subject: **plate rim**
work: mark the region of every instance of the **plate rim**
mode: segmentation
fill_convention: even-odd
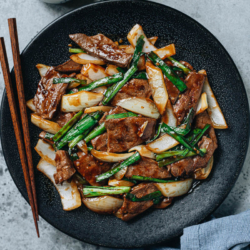
[[[246,97],[245,99],[245,103],[248,108],[247,113],[247,118],[246,123],[248,128],[247,133],[247,139],[250,135],[250,111],[248,98],[245,86],[239,71],[235,63],[229,53],[223,45],[216,36],[212,34],[209,30],[193,18],[177,9],[161,3],[154,2],[150,0],[147,1],[143,0],[105,0],[101,2],[92,3],[85,5],[69,11],[58,17],[48,24],[36,34],[21,52],[21,56],[25,53],[36,39],[47,29],[52,26],[58,21],[72,14],[81,10],[92,6],[111,3],[128,2],[142,2],[145,4],[151,4],[170,9],[170,10],[182,15],[189,19],[197,25],[212,37],[221,47],[221,48],[234,67],[241,83],[243,87],[243,93]],[[246,148],[244,154],[242,158],[242,162],[240,166],[238,166],[238,171],[237,175],[231,183],[230,187],[219,203],[215,207],[208,215],[204,216],[198,223],[201,223],[217,209],[223,202],[229,194],[234,186],[242,170],[246,158],[249,145],[249,140],[247,140]],[[3,123],[2,124],[3,116],[3,106],[6,96],[6,91],[5,87],[2,96],[0,111],[0,131],[2,151],[7,168],[9,169],[8,165],[10,164],[7,157],[6,149],[4,148],[1,133],[2,135]],[[45,221],[58,230],[63,233],[73,238],[85,243],[92,244],[97,246],[110,247],[110,245],[100,244],[91,241],[85,240],[80,239],[79,237],[65,231],[55,226],[51,220],[46,218],[39,214]],[[29,200],[25,198],[26,194],[26,189],[24,192],[20,190],[17,184],[15,179],[13,177],[12,172],[9,171],[10,175],[16,186],[18,190],[29,205]],[[156,243],[148,244],[141,245],[140,247],[144,247],[149,246],[156,245],[167,241],[165,240],[161,240]],[[14,74],[14,66],[11,70],[11,75]],[[124,248],[135,248],[133,247],[121,247]],[[173,238],[181,235],[174,235]],[[111,246],[114,248],[121,248],[119,247]],[[166,240],[169,241],[170,239]]]

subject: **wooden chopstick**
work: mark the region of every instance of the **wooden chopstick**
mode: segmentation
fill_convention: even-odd
[[[16,102],[15,104],[15,99],[14,95],[13,88],[10,76],[9,66],[5,47],[4,38],[0,38],[0,60],[2,68],[5,83],[6,91],[10,109],[14,130],[21,162],[22,167],[28,196],[32,211],[37,234],[39,238],[39,232],[38,228],[37,219],[34,203],[32,191],[31,187],[29,174],[23,142],[21,129],[18,116]]]
[[[27,110],[24,91],[23,80],[21,65],[18,38],[16,20],[15,18],[8,19],[10,37],[11,41],[12,50],[14,65],[15,76],[16,80],[16,84],[18,96],[20,112],[21,116],[21,120],[23,131],[25,147],[28,165],[32,191],[35,208],[37,221],[38,219],[39,221],[37,202],[36,194],[35,181],[33,165],[31,148],[30,137],[28,122]]]

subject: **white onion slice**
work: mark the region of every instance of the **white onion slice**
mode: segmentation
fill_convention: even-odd
[[[172,56],[176,54],[175,45],[173,44],[169,44],[171,45],[168,45],[162,48],[155,50],[154,53],[156,54],[163,60],[170,56]]]
[[[148,76],[148,80],[150,87],[152,91],[152,95],[155,103],[161,115],[162,114],[163,114],[166,108],[167,103],[168,99],[168,94],[165,83],[163,75],[161,69],[160,69],[152,64],[152,62],[148,61],[147,60],[146,67],[146,71]]]
[[[134,154],[135,153],[125,153],[121,154],[105,152],[101,151],[98,151],[92,148],[91,153],[93,156],[101,161],[108,162],[119,162],[124,160],[128,158]]]
[[[207,96],[208,108],[208,113],[212,122],[214,128],[219,129],[227,129],[228,127],[228,126],[225,119],[220,107],[216,99],[209,83],[207,78],[207,76],[203,86],[203,92],[206,92]],[[198,72],[201,74],[207,75],[205,70],[202,70]]]
[[[45,76],[50,67],[51,66],[49,66],[42,64],[37,64],[36,67],[38,70],[41,77]]]
[[[111,179],[113,180],[109,180],[108,183],[109,186],[126,186],[130,187],[135,185],[134,183],[129,181],[123,180]]]
[[[83,109],[83,108],[90,107],[97,105],[103,98],[103,94],[99,93],[95,93],[86,91],[79,91],[79,92],[71,94],[63,95],[62,97],[61,106],[61,110],[64,112],[70,112],[79,111]]]
[[[103,86],[96,88],[91,91],[91,92],[104,94],[106,92],[107,88],[106,86]]]
[[[158,39],[158,38],[159,37],[156,36],[148,38],[148,41],[152,44],[154,45]]]
[[[58,124],[49,120],[44,119],[40,117],[40,116],[33,113],[32,115],[31,113],[31,122],[38,127],[45,131],[50,133],[55,134],[61,129],[61,125],[60,127],[59,124]]]
[[[86,154],[88,154],[88,151],[86,142],[83,140],[81,140],[81,141],[77,143],[77,148],[84,152]]]
[[[153,118],[158,119],[160,116],[160,114],[154,102],[153,102],[149,99],[133,97],[131,98],[123,99],[119,101],[116,105],[133,112],[144,115],[144,116]]]
[[[187,193],[191,187],[192,185],[193,179],[186,179],[186,180],[174,182],[164,183],[155,183],[155,185],[161,192],[165,197],[175,197],[183,195]]]
[[[33,99],[31,99],[27,101],[26,104],[27,107],[34,112],[36,112],[36,108],[33,102]]]
[[[83,197],[83,202],[85,206],[94,212],[101,214],[111,214],[114,212],[115,212],[121,207],[123,203],[123,199],[115,198],[117,197],[107,196],[100,196],[102,197],[84,198]]]
[[[162,116],[162,122],[163,122],[170,126],[176,127],[177,125],[177,119],[173,111],[172,105],[170,99],[169,99],[167,103],[167,105],[165,111]]]
[[[117,66],[110,64],[106,67],[105,72],[105,73],[109,75],[113,75],[119,73],[118,69],[117,71]]]
[[[138,66],[137,64],[138,71],[142,71],[146,69],[146,62],[144,54],[143,56],[141,56],[138,62]]]
[[[199,169],[195,171],[194,176],[195,179],[202,180],[206,179],[209,175],[210,174],[213,167],[213,164],[214,160],[213,156],[212,156],[209,161],[206,167],[204,168]]]
[[[105,73],[105,69],[104,68],[100,66],[95,64],[90,63],[85,65],[84,65],[81,70],[81,74],[88,78],[89,78],[94,81],[109,76]]]
[[[114,175],[115,179],[119,180],[123,179],[123,178],[125,175],[127,171],[128,167],[126,167],[122,169]]]
[[[108,106],[96,106],[94,107],[86,108],[84,111],[84,113],[88,113],[86,114],[98,111],[108,112],[114,107]]]
[[[49,178],[52,182],[56,188],[61,198],[61,202],[63,207],[63,210],[68,211],[74,210],[75,209],[81,206],[81,197],[76,184],[74,181],[69,182],[65,181],[61,184],[55,184],[54,175],[56,172],[56,167],[52,165],[45,161],[46,160],[41,159],[37,165],[37,169]]]
[[[146,148],[151,151],[158,154],[159,153],[163,152],[174,147],[180,143],[177,141],[169,135],[167,134],[165,134],[161,136],[161,137],[146,145]]]
[[[130,148],[128,152],[137,151],[138,151],[141,156],[153,159],[157,158],[156,157],[154,153],[147,149],[145,145],[140,145],[133,147],[131,149]]]
[[[119,49],[123,49],[125,52],[125,53],[129,54],[133,54],[134,52],[134,47],[131,45],[119,45]]]
[[[36,152],[40,155],[42,159],[43,159],[54,166],[56,166],[56,164],[55,160],[56,154],[54,148],[50,144],[45,142],[44,140],[40,139],[39,139],[36,146],[35,147]]]
[[[136,43],[139,37],[142,35],[144,36],[144,41],[145,41],[142,52],[148,53],[149,52],[153,51],[157,49],[154,45],[150,43],[145,34],[142,28],[143,27],[138,24],[136,24],[130,31],[127,36],[127,38],[131,45],[134,47],[136,46]]]
[[[86,64],[91,63],[99,65],[104,65],[106,64],[103,60],[85,53],[77,53],[79,54],[74,54],[70,56],[71,60],[72,60],[77,63],[80,64]]]
[[[205,111],[208,107],[207,96],[206,92],[203,92],[198,103],[197,108],[196,115],[201,113]]]

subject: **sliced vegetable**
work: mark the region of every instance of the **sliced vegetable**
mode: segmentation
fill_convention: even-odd
[[[132,97],[131,98],[123,99],[118,102],[117,103],[116,105],[136,113],[149,117],[157,119],[160,117],[160,114],[155,104],[152,100],[144,98]]]
[[[137,117],[137,114],[135,114],[131,112],[128,112],[124,113],[114,114],[108,115],[106,116],[106,120],[111,119],[117,119],[129,117]]]
[[[118,198],[110,196],[103,196],[101,197],[83,198],[83,202],[85,206],[94,212],[101,214],[112,214],[118,210],[122,205],[123,203],[123,199]]]
[[[139,73],[132,76],[132,78],[138,79],[142,79],[147,80],[148,78],[146,72],[139,72]]]
[[[69,48],[69,52],[72,53],[85,53],[82,49],[78,48]]]
[[[78,142],[76,146],[77,146],[78,150],[79,149],[86,154],[88,154],[88,147],[85,141],[83,140],[82,140]]]
[[[175,66],[179,68],[186,74],[190,73],[191,71],[191,70],[182,64],[181,63],[170,56],[168,58],[173,64]]]
[[[134,52],[134,47],[131,45],[119,45],[119,49],[123,49],[127,54],[133,54]]]
[[[206,131],[210,128],[210,124],[206,124],[205,126],[200,133],[196,135],[194,139],[192,140],[191,145],[194,146],[195,146],[202,137]],[[185,156],[189,151],[189,149],[185,149],[182,155],[183,156]]]
[[[158,38],[159,37],[156,36],[148,38],[148,41],[152,44],[154,45],[158,39]]]
[[[116,173],[120,171],[122,169],[136,162],[141,158],[139,153],[137,152],[135,153],[127,159],[117,166],[104,173],[100,175],[96,178],[96,181],[99,182],[108,178],[112,176]]]
[[[145,42],[143,47],[142,52],[149,53],[147,52],[153,51],[157,49],[154,45],[149,42],[142,28],[143,27],[138,24],[136,24],[130,31],[127,36],[128,41],[129,41],[132,46],[135,47],[138,39],[139,39],[140,36],[144,36],[144,42]]]
[[[54,148],[50,144],[45,142],[44,140],[40,139],[39,139],[36,146],[35,147],[36,152],[41,156],[41,158],[54,166],[56,166],[55,158],[56,154]]]
[[[219,129],[227,129],[228,127],[228,126],[225,119],[220,107],[215,97],[211,87],[208,81],[207,76],[203,86],[203,92],[206,92],[207,96],[208,108],[208,113],[212,122],[214,128]],[[205,70],[202,70],[198,72],[205,75],[207,75]]]
[[[85,91],[81,91],[76,93],[64,95],[62,97],[61,106],[61,110],[64,112],[73,112],[82,110],[84,108],[91,107],[97,105],[103,98],[103,94],[99,93],[94,93]]]
[[[73,177],[74,181],[77,182],[82,185],[87,185],[88,183],[85,178],[80,175],[81,174],[75,173]]]
[[[96,57],[94,57],[88,54],[84,53],[78,53],[73,55],[72,56],[71,54],[70,59],[79,64],[85,64],[92,63],[98,65],[105,65],[106,63],[102,60]]]
[[[162,116],[162,122],[172,127],[176,127],[177,125],[177,119],[173,111],[172,105],[170,99],[168,99],[168,100],[165,111]]]
[[[92,155],[96,158],[101,161],[108,162],[119,162],[129,158],[130,157],[135,153],[125,153],[121,154],[113,153],[108,152],[98,151],[94,149],[92,149],[91,152]]]
[[[53,140],[55,142],[59,141],[68,131],[68,130],[72,128],[75,123],[80,119],[83,113],[82,109],[81,111],[79,111],[76,115],[75,113],[74,117],[69,120],[58,132],[54,135]]]
[[[156,155],[156,161],[159,161],[165,158],[168,158],[169,157],[182,155],[184,152],[184,150],[176,150],[174,151],[167,151]]]
[[[85,186],[83,189],[83,193],[84,197],[89,198],[87,197],[103,196],[108,194],[115,195],[119,194],[128,193],[129,192],[131,188],[129,187],[122,186],[118,187],[111,187],[93,186]]]
[[[164,124],[164,132],[165,132],[176,140],[189,150],[195,153],[198,151],[200,155],[201,154],[199,149],[198,149],[193,146],[182,136],[177,134],[173,129],[168,126],[169,125]]]
[[[105,71],[105,73],[109,75],[113,75],[119,73],[118,69],[117,71],[117,66],[109,64],[106,68]]]
[[[165,111],[168,100],[168,94],[165,83],[163,75],[161,69],[158,69],[160,68],[154,66],[150,61],[147,61],[146,64],[146,71],[148,76],[148,80],[150,87],[152,91],[152,95],[155,103],[158,109],[160,114],[162,115],[164,112]]]
[[[102,67],[98,65],[92,63],[88,63],[90,64],[87,64],[82,67],[81,74],[93,80],[93,81],[101,79],[108,76],[105,72],[105,69]]]
[[[117,74],[110,76],[105,77],[101,79],[94,81],[93,82],[89,84],[79,88],[79,91],[83,91],[82,90],[86,91],[90,91],[99,87],[108,85],[116,83],[119,81],[121,81],[123,78],[123,74],[121,73],[117,73]]]
[[[180,92],[182,92],[186,90],[187,88],[186,84],[182,81],[170,67],[162,60],[153,52],[150,52],[148,55],[148,57],[154,64],[155,65],[160,68],[165,76],[178,88]]]
[[[49,66],[42,64],[37,64],[36,67],[38,70],[41,77],[45,76],[50,67],[51,66]]]
[[[180,156],[168,158],[162,160],[158,162],[159,167],[161,167],[169,165],[175,162],[177,162],[188,157],[190,157],[198,155],[198,154],[191,151],[190,151],[184,156]],[[206,153],[206,149],[200,149],[200,153],[201,151],[204,155]]]
[[[71,149],[73,149],[79,142],[83,140],[90,131],[92,129],[89,129],[87,130],[81,134],[77,136],[71,141],[69,142],[68,147]]]
[[[108,112],[114,107],[110,106],[94,106],[96,107],[85,108],[84,113],[88,114],[94,112],[99,111]]]
[[[86,85],[87,83],[87,81],[85,80],[81,80],[76,78],[66,77],[64,78],[53,78],[53,84],[65,83],[69,83],[74,82],[78,83],[82,85]]]
[[[136,44],[135,49],[131,63],[131,65],[137,67],[139,60],[141,56],[141,53],[145,42],[144,39],[143,41],[144,37],[142,34],[137,40]],[[145,62],[145,57],[144,60]]]
[[[156,191],[139,198],[138,198],[133,194],[132,193],[128,193],[126,196],[126,198],[134,202],[140,202],[144,201],[153,200],[161,197],[162,195],[160,191]]]
[[[61,202],[63,207],[63,210],[68,211],[74,210],[75,209],[81,206],[81,197],[76,184],[73,180],[70,182],[65,181],[61,184],[55,184],[54,175],[57,171],[55,166],[52,165],[45,161],[46,160],[41,159],[37,165],[37,169],[49,178],[56,188],[61,198]]]
[[[204,92],[205,93],[202,93],[199,101],[197,107],[196,115],[201,113],[205,111],[208,107],[207,96],[208,95]]]
[[[102,86],[100,87],[99,87],[95,89],[92,90],[92,92],[96,93],[100,93],[104,95],[107,90],[107,87],[106,86]]]
[[[205,168],[197,169],[194,174],[194,178],[200,180],[202,180],[207,179],[207,178],[211,172],[213,165],[214,160],[213,156],[212,156],[209,161],[206,167]]]
[[[44,119],[39,116],[35,114],[31,114],[31,122],[38,127],[45,131],[50,133],[55,134],[61,129],[61,126],[60,126],[56,123],[49,120]]]
[[[173,44],[169,44],[171,45],[168,45],[162,48],[155,50],[154,53],[163,60],[167,58],[168,57],[172,56],[176,54],[175,45]]]
[[[140,56],[137,67],[138,69],[138,71],[142,71],[146,69],[146,64],[145,66],[146,62],[145,55],[141,55],[143,56]]]
[[[31,99],[27,101],[26,104],[27,107],[34,112],[36,112],[36,108],[33,102],[33,99]]]
[[[155,186],[159,189],[163,196],[168,197],[175,197],[183,195],[187,193],[190,189],[192,185],[193,181],[193,179],[185,179],[187,180],[173,182],[165,183],[155,183]]]
[[[135,185],[134,183],[126,180],[122,180],[112,179],[113,180],[109,180],[108,185],[111,186],[128,186],[130,187]]]
[[[56,148],[59,149],[66,145],[67,143],[71,141],[78,136],[83,134],[85,132],[92,128],[98,121],[101,117],[103,112],[97,111],[91,116],[87,114],[70,129],[60,141],[56,144]]]
[[[146,145],[146,148],[151,151],[158,154],[170,149],[174,147],[180,143],[173,138],[167,134],[164,134],[164,135],[152,142]]]
[[[114,174],[114,178],[118,180],[119,180],[123,179],[127,171],[128,167],[125,167],[121,169],[121,170]]]
[[[97,127],[90,132],[84,139],[86,143],[90,142],[93,139],[98,136],[102,134],[106,131],[105,124],[106,123],[103,123]]]
[[[162,183],[177,182],[174,180],[166,180],[154,178],[141,176],[133,175],[133,176],[129,178],[131,179],[141,181],[148,181]]]

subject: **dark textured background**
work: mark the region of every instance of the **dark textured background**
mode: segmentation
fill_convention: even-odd
[[[180,233],[183,227],[197,223],[203,219],[216,208],[230,190],[242,166],[248,141],[248,106],[245,92],[239,76],[233,63],[221,46],[210,34],[194,21],[180,13],[155,4],[145,3],[119,3],[115,3],[89,7],[65,17],[49,28],[25,50],[23,57],[24,80],[25,80],[27,99],[32,98],[35,92],[39,76],[34,67],[36,63],[40,62],[51,65],[60,63],[68,59],[68,33],[82,32],[91,35],[101,32],[110,37],[125,37],[127,33],[135,23],[141,23],[148,37],[155,35],[159,36],[159,41],[156,45],[160,47],[167,43],[175,42],[177,50],[177,59],[183,59],[189,62],[197,69],[205,68],[209,75],[210,82],[228,122],[230,129],[218,133],[220,148],[216,153],[215,167],[212,176],[191,194],[176,201],[173,206],[166,210],[149,211],[139,217],[133,223],[126,223],[110,216],[101,216],[88,211],[84,207],[69,213],[62,210],[58,195],[47,179],[38,173],[37,184],[39,196],[39,205],[41,215],[56,227],[73,236],[86,241],[103,245],[114,246],[138,246],[157,243]],[[2,123],[2,134],[3,150],[7,157],[6,161],[10,171],[22,193],[25,193],[24,183],[17,155],[17,150],[14,139],[9,112],[6,99],[3,103]],[[38,130],[32,126],[33,145],[36,145]],[[38,161],[38,156],[34,153],[35,165]]]

